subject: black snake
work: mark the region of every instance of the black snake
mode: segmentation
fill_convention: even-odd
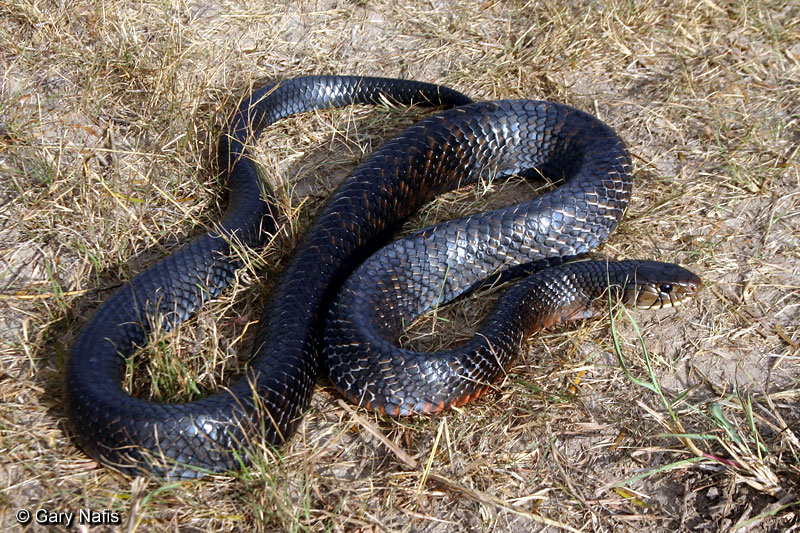
[[[237,468],[247,461],[246,446],[254,437],[278,445],[291,435],[320,373],[327,369],[339,389],[352,401],[392,414],[431,412],[475,398],[505,369],[524,338],[536,329],[568,319],[591,316],[606,304],[602,296],[610,285],[615,297],[646,308],[676,304],[699,288],[699,278],[675,265],[647,262],[581,262],[541,269],[585,253],[604,241],[624,214],[631,191],[630,157],[613,131],[591,115],[567,106],[543,101],[513,100],[476,103],[450,88],[420,82],[365,77],[321,76],[290,79],[262,88],[243,100],[220,147],[229,172],[229,206],[216,228],[151,267],[113,294],[89,320],[74,346],[66,369],[66,407],[77,442],[90,456],[129,475],[149,471],[161,476],[189,478]],[[264,199],[263,186],[245,147],[262,128],[288,115],[314,109],[383,101],[454,108],[423,120],[387,143],[349,176],[331,197],[287,267],[260,324],[254,355],[245,377],[223,391],[191,403],[168,405],[133,398],[120,387],[127,357],[146,342],[153,323],[172,329],[227,286],[239,265],[231,244],[259,247],[276,232],[276,207]],[[520,282],[504,296],[474,339],[458,350],[428,355],[401,349],[393,344],[406,324],[429,309],[474,288],[491,275],[518,271],[521,264],[540,271]],[[438,225],[397,241],[374,255],[352,274],[386,239],[388,231],[435,195],[485,178],[514,175],[541,175],[564,182],[556,189],[518,205]]]

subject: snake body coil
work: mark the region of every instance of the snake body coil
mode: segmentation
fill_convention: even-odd
[[[623,286],[653,269],[663,277],[660,267],[641,263],[606,268],[578,262],[528,279],[507,300],[482,332],[487,342],[458,354],[435,355],[436,364],[390,344],[402,325],[434,305],[462,294],[488,276],[524,264],[543,265],[588,252],[606,239],[626,210],[631,188],[630,158],[613,131],[592,116],[561,104],[520,100],[473,103],[465,96],[445,87],[403,80],[333,76],[296,78],[265,87],[246,98],[235,115],[221,149],[230,165],[230,204],[217,230],[206,234],[140,274],[106,301],[89,321],[74,346],[67,368],[67,410],[79,445],[93,458],[131,475],[146,469],[162,476],[187,478],[241,467],[248,439],[257,436],[277,445],[289,437],[308,402],[317,376],[327,366],[341,391],[352,400],[392,414],[434,411],[479,395],[503,369],[526,334],[549,323],[593,314],[591,303],[609,284]],[[256,247],[266,242],[276,229],[275,208],[263,200],[259,178],[245,146],[263,127],[289,115],[307,110],[385,100],[455,108],[421,121],[382,147],[335,191],[290,262],[259,327],[255,353],[245,377],[226,390],[192,403],[167,406],[130,397],[120,386],[127,356],[144,343],[156,315],[167,329],[176,325],[225,288],[239,266],[231,251],[231,241]],[[381,244],[386,231],[436,195],[487,176],[536,173],[564,182],[560,187],[529,202],[436,226],[397,242],[366,262],[337,294],[358,265]],[[696,288],[700,280],[682,271],[669,271],[668,283]],[[350,304],[346,297],[367,288],[361,297]]]

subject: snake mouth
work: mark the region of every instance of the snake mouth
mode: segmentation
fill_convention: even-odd
[[[670,308],[679,306],[692,297],[702,288],[702,280],[693,273],[681,269],[680,274],[688,274],[666,281],[650,281],[634,280],[625,287],[625,300],[633,304],[638,309],[646,310]]]

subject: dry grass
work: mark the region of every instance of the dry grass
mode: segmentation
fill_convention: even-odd
[[[16,508],[68,511],[112,509],[120,513],[122,530],[325,530],[528,531],[537,527],[605,530],[669,529],[728,530],[741,526],[765,531],[796,527],[800,444],[797,437],[800,328],[800,8],[793,2],[531,2],[303,2],[264,8],[266,2],[44,2],[9,0],[0,8],[0,523],[13,529]],[[696,301],[676,311],[636,315],[645,353],[631,321],[621,314],[615,328],[626,375],[615,351],[608,319],[540,335],[494,394],[466,408],[435,417],[393,420],[352,412],[323,381],[295,438],[279,452],[266,450],[250,471],[180,484],[127,479],[95,465],[73,446],[63,427],[61,395],[63,363],[78,330],[111,290],[215,220],[225,199],[212,154],[224,120],[237,98],[253,84],[309,73],[355,73],[406,77],[448,84],[478,99],[522,97],[555,99],[594,112],[618,131],[636,156],[636,190],[626,221],[599,252],[600,256],[654,258],[681,262],[701,273],[709,286]],[[268,179],[279,185],[288,212],[285,232],[233,289],[178,332],[156,340],[161,362],[137,365],[133,389],[167,399],[192,397],[218,387],[240,371],[252,329],[273,280],[314,210],[357,162],[413,119],[403,110],[357,108],[313,114],[280,123],[267,132],[258,152]],[[471,330],[484,305],[486,294],[460,302],[446,317],[420,324],[410,337],[452,330],[456,336]],[[452,195],[424,210],[419,222],[470,209],[488,200],[481,190]],[[493,184],[491,192],[509,187],[515,197],[526,185]]]

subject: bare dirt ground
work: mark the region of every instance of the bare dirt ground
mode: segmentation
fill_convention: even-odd
[[[615,530],[772,531],[795,529],[800,501],[798,421],[800,334],[800,6],[792,1],[696,2],[307,1],[276,5],[248,0],[161,2],[7,0],[0,5],[0,519],[4,530],[17,528],[16,511],[113,511],[121,522],[98,530],[445,531]],[[214,157],[216,142],[237,99],[252,87],[287,77],[323,73],[404,77],[443,83],[478,99],[531,98],[557,100],[593,112],[617,131],[635,156],[635,193],[628,215],[597,256],[651,258],[681,263],[701,274],[707,286],[696,300],[677,310],[619,316],[613,329],[608,318],[536,335],[497,391],[473,404],[438,416],[393,420],[345,406],[323,379],[296,436],[279,451],[263,450],[248,471],[183,484],[123,477],[89,460],[69,439],[62,406],[63,368],[76,334],[111,291],[217,219],[225,201]],[[284,232],[234,287],[174,334],[164,335],[131,372],[129,388],[166,400],[190,399],[228,384],[246,362],[254,322],[269,301],[269,287],[314,213],[338,182],[376,147],[425,112],[396,109],[357,108],[314,113],[279,123],[264,135],[257,151],[266,176],[281,193],[286,211]],[[496,291],[485,291],[414,327],[412,342],[432,346],[468,335]],[[516,180],[451,194],[422,211],[412,226],[529,194],[532,185]]]

